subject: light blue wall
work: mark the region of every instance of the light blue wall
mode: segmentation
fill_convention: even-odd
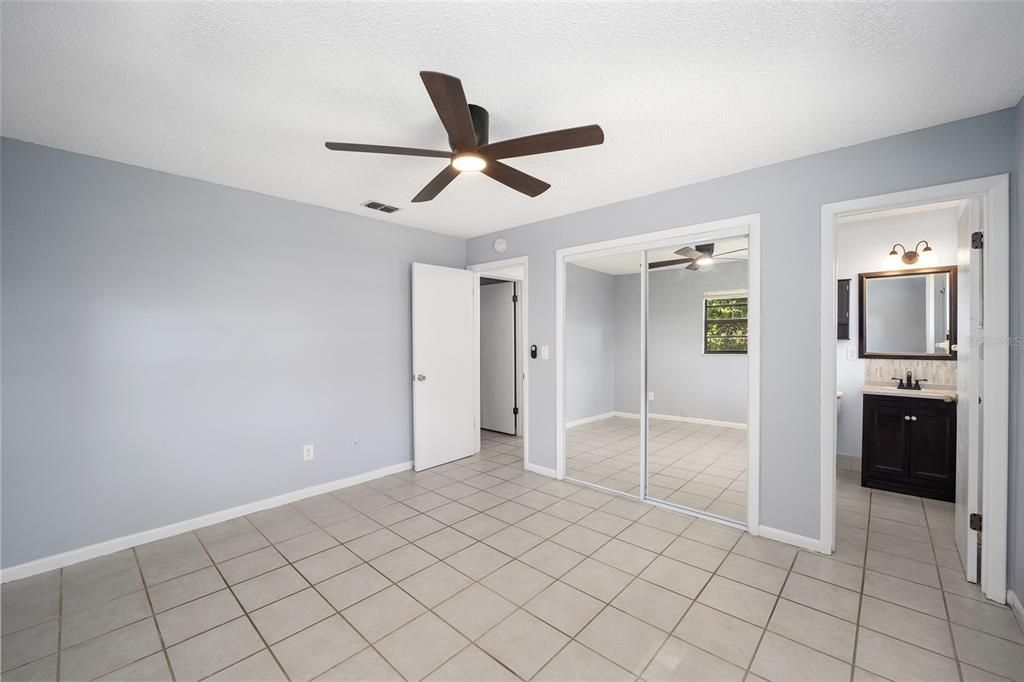
[[[615,349],[615,410],[631,414],[638,414],[642,412],[642,402],[640,377],[641,361],[640,343],[642,318],[640,274],[616,275],[614,281]]]
[[[566,418],[568,422],[613,412],[614,407],[615,347],[615,324],[613,302],[613,276],[569,263],[566,269],[566,313],[565,317],[566,369]]]
[[[681,269],[652,271],[649,278],[648,313],[648,390],[656,395],[649,405],[650,413],[743,423],[747,421],[747,363],[745,355],[704,355],[702,341],[703,322],[702,313],[704,292],[747,288],[746,263],[722,263],[698,273]],[[635,414],[641,412],[640,361],[640,274],[615,276],[616,352],[615,410]]]
[[[530,259],[530,343],[554,346],[555,249],[758,212],[762,231],[762,291],[761,454],[761,524],[801,535],[819,538],[820,509],[819,397],[820,209],[826,203],[1007,172],[1014,170],[1014,109],[1006,110],[777,164],[511,229],[470,240],[467,254],[471,263],[490,260],[489,246],[498,234],[508,241],[507,257],[527,255]],[[530,453],[534,464],[555,467],[555,364],[553,359],[532,361],[530,388]],[[1022,305],[1018,294],[1014,306]]]
[[[703,302],[705,292],[747,289],[747,264],[743,262],[720,262],[701,272],[681,269],[650,272],[648,300],[648,391],[656,393],[648,408],[652,413],[740,423],[747,423],[747,355],[704,355],[703,350]]]
[[[1010,348],[1011,378],[1011,391],[1010,414],[1011,423],[1010,444],[1010,481],[1009,502],[1010,506],[1008,559],[1010,563],[1008,574],[1008,582],[1020,598],[1024,599],[1024,347],[1019,345]],[[1024,335],[1024,96],[1015,108],[1016,132],[1014,150],[1014,176],[1011,180],[1011,209],[1012,223],[1010,239],[1011,259],[1011,335],[1020,341]]]
[[[410,262],[416,261],[453,266],[465,265],[465,241],[347,214],[5,139],[2,144],[3,566],[10,565],[406,461],[411,457]],[[316,445],[316,460],[304,464],[300,451],[306,442]]]

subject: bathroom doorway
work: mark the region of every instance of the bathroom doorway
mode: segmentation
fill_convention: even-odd
[[[827,552],[854,552],[848,559],[878,568],[886,561],[903,561],[946,576],[977,583],[986,597],[1005,603],[1008,328],[1008,183],[1006,175],[823,206],[822,215],[822,473],[822,551]]]

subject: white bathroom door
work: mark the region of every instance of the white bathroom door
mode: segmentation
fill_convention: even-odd
[[[476,393],[476,326],[478,274],[466,270],[414,263],[412,267],[412,356],[414,469],[419,471],[472,455],[476,452],[478,439]]]
[[[970,236],[980,228],[980,202],[973,199],[958,220],[957,314],[957,441],[955,519],[955,539],[967,580],[974,583],[979,582],[979,533],[970,527],[970,516],[981,512],[981,456],[982,448],[981,409],[983,348],[975,342],[983,336],[982,296],[983,250],[972,248]]]
[[[514,282],[503,282],[481,285],[480,290],[480,372],[481,428],[511,435],[516,435],[517,410],[516,351],[516,295]]]

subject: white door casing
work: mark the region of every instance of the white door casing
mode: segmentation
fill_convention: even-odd
[[[478,430],[476,422],[477,408],[475,404],[476,315],[478,275],[467,270],[412,263],[412,357],[414,469],[419,471],[472,455],[476,450]]]
[[[516,307],[514,302],[515,282],[503,282],[480,286],[480,372],[481,428],[513,435],[517,432],[515,414],[517,385],[516,376]]]

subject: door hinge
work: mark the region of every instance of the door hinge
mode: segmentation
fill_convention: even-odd
[[[971,530],[981,532],[982,530],[982,515],[978,513],[972,513],[969,517],[969,527]]]
[[[514,415],[518,415],[519,413],[519,409],[518,407],[514,407],[513,409],[513,413]]]
[[[513,303],[519,302],[518,301],[518,295],[514,294],[513,293],[512,299]]]
[[[976,231],[971,234],[971,249],[983,249],[984,237],[984,233],[981,231]]]

